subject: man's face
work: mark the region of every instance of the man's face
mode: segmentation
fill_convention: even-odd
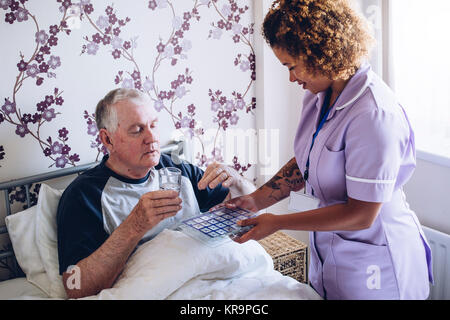
[[[118,124],[116,131],[110,134],[112,144],[110,148],[110,158],[115,164],[120,166],[121,173],[130,177],[139,177],[143,172],[147,173],[150,168],[158,164],[160,157],[160,153],[159,134],[157,125],[159,120],[151,106],[139,104],[137,105],[127,100],[123,100],[116,103],[113,107],[115,107],[117,112]]]

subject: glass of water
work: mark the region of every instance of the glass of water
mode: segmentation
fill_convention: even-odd
[[[160,189],[165,190],[174,190],[178,192],[180,191],[181,181],[181,170],[177,168],[173,167],[167,167],[159,169],[159,181]]]

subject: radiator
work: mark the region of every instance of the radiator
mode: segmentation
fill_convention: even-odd
[[[434,285],[430,285],[430,294],[429,299],[434,300],[450,300],[450,235],[441,232],[424,226],[422,226],[423,230],[432,250]]]

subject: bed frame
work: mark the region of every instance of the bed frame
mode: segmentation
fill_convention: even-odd
[[[101,162],[93,162],[86,164],[57,170],[18,179],[2,182],[0,182],[0,192],[3,191],[6,212],[6,216],[12,214],[11,209],[11,205],[9,199],[9,193],[19,187],[25,187],[26,199],[27,208],[32,207],[30,193],[30,188],[33,184],[71,175],[77,174],[79,175],[85,171],[99,164]],[[186,141],[174,141],[163,147],[161,147],[161,153],[170,154],[174,160],[174,161],[183,159],[178,156],[185,156],[184,158],[190,159],[189,155],[185,155],[186,151]],[[0,261],[4,266],[7,265],[8,258],[13,259],[12,264],[11,277],[15,277],[23,274],[15,258],[12,248],[10,249],[0,251]],[[7,226],[0,226],[0,234],[8,234]]]

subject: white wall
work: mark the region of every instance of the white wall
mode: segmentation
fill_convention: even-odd
[[[450,234],[450,167],[421,159],[417,159],[417,167],[412,177],[405,187],[404,190],[411,208],[417,215],[421,224],[445,233]]]

